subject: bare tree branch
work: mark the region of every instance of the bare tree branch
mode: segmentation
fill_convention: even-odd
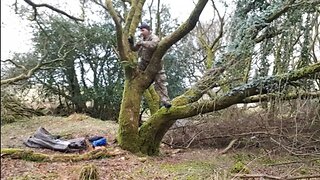
[[[29,70],[24,66],[23,65],[19,65],[13,61],[11,59],[10,61],[6,60],[4,60],[10,62],[13,64],[18,68],[21,68],[28,72],[26,72],[21,74],[15,77],[10,78],[2,80],[1,81],[1,85],[10,84],[14,83],[18,81],[25,80],[31,77],[36,71],[41,70],[42,67],[46,65],[53,64],[60,61],[64,60],[68,53],[72,51],[73,49],[63,54],[62,57],[56,58],[56,59],[44,62],[43,61],[47,58],[47,54],[44,55],[37,64],[37,65]],[[65,45],[62,45],[58,52],[59,55],[61,55],[61,52],[64,46]]]
[[[18,81],[27,79],[31,77],[34,73],[36,71],[42,66],[42,61],[47,58],[47,55],[43,56],[38,64],[25,73],[23,73],[15,77],[2,80],[1,81],[1,85],[10,84],[11,84]],[[20,65],[18,65],[12,61],[10,61],[19,68],[21,68],[25,70],[27,69],[24,66]]]
[[[56,12],[60,14],[62,14],[66,16],[71,19],[72,19],[76,21],[84,21],[83,19],[77,18],[65,12],[50,5],[44,3],[40,4],[36,4],[30,0],[23,0],[27,3],[34,8],[35,12],[35,16],[37,13],[37,12],[36,8],[41,7],[45,7],[51,9],[51,10]]]
[[[16,62],[10,59],[6,59],[8,60],[2,60],[0,61],[4,63],[8,62],[12,64],[18,68],[22,69],[26,71],[27,71],[27,68],[25,66],[17,64]]]

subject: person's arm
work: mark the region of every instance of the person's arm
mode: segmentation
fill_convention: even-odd
[[[155,49],[158,44],[160,40],[157,36],[153,35],[150,41],[142,41],[136,44],[142,44],[140,45],[148,49]]]
[[[130,44],[130,49],[133,51],[138,51],[141,46],[141,44],[137,43],[136,45]]]
[[[134,51],[138,51],[141,46],[141,44],[137,43],[138,44],[134,45],[134,40],[132,36],[131,35],[128,39],[129,45],[131,50]]]

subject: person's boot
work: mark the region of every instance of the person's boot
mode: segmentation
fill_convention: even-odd
[[[162,102],[163,106],[168,109],[172,106],[170,102]]]

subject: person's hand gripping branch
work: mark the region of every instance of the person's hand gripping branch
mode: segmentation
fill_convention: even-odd
[[[134,46],[134,41],[133,36],[129,36],[128,41],[130,45],[130,46]]]

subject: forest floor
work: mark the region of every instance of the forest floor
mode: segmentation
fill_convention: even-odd
[[[52,116],[34,117],[34,118],[3,125],[1,127],[1,148],[16,148],[29,149],[22,142],[36,131],[38,127],[42,126],[53,134],[57,134],[66,139],[70,138],[99,135],[107,136],[109,146],[122,152],[119,155],[108,158],[76,162],[34,162],[16,159],[12,159],[1,155],[1,179],[69,179],[67,180],[79,179],[79,175],[81,170],[84,165],[92,164],[96,166],[98,171],[99,179],[140,179],[213,179],[217,180],[232,179],[240,179],[240,177],[249,176],[256,177],[255,179],[283,179],[290,177],[294,179],[320,179],[320,157],[306,156],[308,157],[293,156],[286,152],[280,153],[272,153],[262,149],[257,148],[247,149],[231,149],[223,154],[219,153],[225,148],[187,148],[175,149],[163,144],[160,155],[155,157],[139,156],[119,149],[116,144],[111,143],[115,140],[117,128],[117,123],[110,121],[102,121],[79,114],[75,114],[65,118]],[[30,149],[34,151],[49,154],[55,154],[61,152],[53,152],[52,150],[38,149]]]

